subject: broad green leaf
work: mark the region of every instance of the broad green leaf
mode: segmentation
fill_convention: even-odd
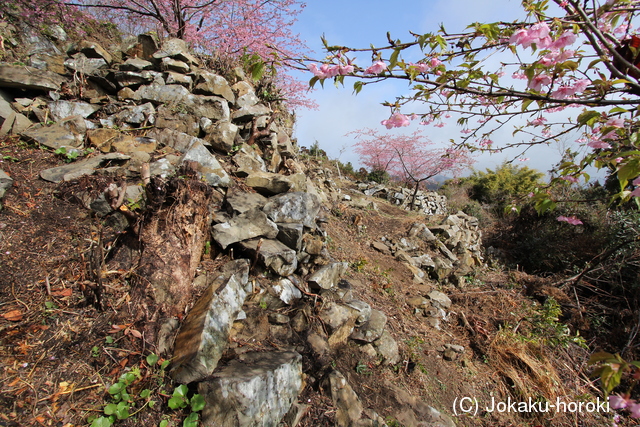
[[[400,53],[401,49],[397,47],[391,55],[389,61],[388,69],[390,70],[394,68],[398,61],[398,57]]]
[[[109,427],[113,425],[113,421],[109,418],[105,417],[100,417],[95,419],[94,419],[90,426],[91,427]]]
[[[527,99],[522,102],[521,112],[522,110],[522,112],[526,111],[529,106],[529,105],[534,101],[530,99]]]
[[[363,86],[363,82],[361,81],[356,81],[354,84],[354,93],[357,94],[361,91]]]
[[[148,365],[152,367],[154,367],[157,363],[159,359],[157,355],[153,353],[152,353],[148,355],[146,359]]]
[[[178,396],[174,396],[169,399],[168,404],[169,408],[174,409],[180,409],[186,407],[187,405],[186,399],[182,397]]]
[[[118,382],[109,387],[108,392],[109,394],[114,395],[122,392],[125,388],[126,387],[124,383]]]
[[[147,389],[145,389],[140,392],[140,396],[143,400],[144,399],[148,398],[151,394],[151,390]]]
[[[263,77],[265,66],[264,62],[260,61],[253,64],[250,69],[252,78],[256,83],[258,81]]]
[[[188,415],[183,422],[183,427],[197,427],[199,415],[197,413],[193,412]]]
[[[129,417],[129,405],[125,402],[122,402],[118,403],[117,408],[115,414],[117,418],[121,420],[126,419]]]
[[[626,109],[621,107],[615,107],[610,110],[609,110],[608,114],[622,113],[626,113],[630,111]]]
[[[117,409],[117,404],[113,403],[109,403],[111,404],[107,404],[104,409],[104,413],[107,415],[111,415],[116,413]]]
[[[192,412],[196,412],[200,411],[204,408],[205,404],[205,401],[203,396],[199,394],[195,394],[191,399],[190,403]]]
[[[592,127],[593,123],[589,124],[591,122],[595,119],[601,117],[601,115],[599,112],[592,110],[587,110],[579,115],[577,120],[580,125],[588,125]]]

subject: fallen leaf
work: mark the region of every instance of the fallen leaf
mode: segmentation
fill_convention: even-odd
[[[134,329],[128,329],[128,332],[132,335],[137,338],[142,338],[142,334],[138,331]]]
[[[23,319],[23,314],[19,311],[21,310],[15,309],[17,310],[12,310],[3,314],[2,317],[9,321],[17,322]]]
[[[71,288],[67,288],[60,291],[52,291],[51,294],[55,296],[64,297],[71,296],[72,294],[72,290]]]

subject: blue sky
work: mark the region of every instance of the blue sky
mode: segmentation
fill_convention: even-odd
[[[519,0],[418,0],[410,2],[395,2],[375,0],[309,0],[294,29],[315,53],[316,59],[324,56],[320,39],[323,33],[330,44],[353,47],[384,46],[388,30],[394,39],[410,40],[409,30],[416,32],[436,32],[441,22],[449,32],[460,31],[473,22],[513,21],[524,17]],[[317,140],[321,148],[328,152],[329,158],[339,158],[343,163],[349,161],[358,166],[358,157],[352,150],[353,138],[345,135],[349,132],[364,128],[373,128],[383,132],[397,132],[412,133],[418,126],[415,121],[410,127],[387,131],[379,122],[389,117],[390,109],[380,105],[384,100],[393,101],[397,95],[408,93],[407,85],[389,81],[365,87],[357,96],[352,94],[353,80],[346,79],[344,88],[337,88],[327,80],[324,89],[320,88],[309,95],[320,105],[317,111],[305,110],[298,111],[298,119],[295,132],[299,145],[309,147]],[[560,157],[560,151],[556,146],[536,148],[525,155],[531,159],[523,164],[546,172]],[[422,127],[426,135],[435,143],[444,146],[448,140],[459,136],[459,128],[452,123],[444,128]],[[483,170],[515,157],[517,152],[503,154],[481,155],[474,167]],[[365,59],[356,63],[367,67],[371,62]],[[508,137],[512,134],[510,130],[501,136]],[[304,80],[311,78],[309,73]]]

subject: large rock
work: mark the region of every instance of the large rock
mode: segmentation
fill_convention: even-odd
[[[221,96],[231,103],[235,103],[235,96],[229,84],[225,78],[219,75],[203,70],[202,70],[197,73],[196,81],[196,85],[193,92],[197,94],[212,95],[216,95]]]
[[[209,287],[190,311],[176,338],[173,363],[172,374],[176,381],[184,383],[199,381],[208,376],[215,370],[222,354],[227,347],[229,334],[234,321],[240,312],[247,294],[244,288],[247,282],[249,262],[245,260],[241,264],[234,264],[234,270],[222,275],[222,279]]]
[[[314,230],[316,226],[315,221],[320,209],[320,203],[318,198],[314,194],[299,192],[293,192],[291,193],[281,194],[271,197],[263,209],[266,214],[275,222],[280,223],[301,223]]]
[[[250,174],[246,177],[245,184],[262,194],[268,196],[287,192],[295,185],[290,178],[286,176],[274,173],[262,172],[256,172]]]
[[[7,174],[2,170],[0,168],[0,199],[2,199],[3,198],[5,193],[8,189],[12,187],[13,183],[13,179]],[[0,209],[2,205],[0,203]]]
[[[233,211],[239,214],[241,214],[256,208],[262,208],[266,203],[268,199],[265,197],[257,193],[248,193],[238,190],[234,187],[229,189],[227,195],[227,202]]]
[[[343,374],[334,369],[329,375],[330,388],[333,401],[336,408],[336,416],[335,425],[339,427],[351,427],[356,425],[357,421],[361,418],[363,410],[363,406],[359,398],[347,381]]]
[[[101,108],[99,105],[95,105],[83,102],[75,102],[61,100],[57,101],[51,102],[48,105],[53,120],[58,121],[66,118],[70,116],[78,115],[84,118],[86,118],[90,116]]]
[[[332,289],[337,285],[342,275],[347,271],[349,264],[345,262],[339,262],[337,263],[331,263],[322,267],[312,274],[307,280],[310,286],[315,289]]]
[[[225,249],[230,245],[234,243],[258,237],[265,237],[271,239],[276,237],[278,233],[278,229],[275,223],[268,219],[264,212],[255,208],[235,217],[229,221],[215,225],[212,230],[213,238]]]
[[[214,124],[209,125],[205,131],[208,135],[204,139],[211,144],[214,149],[227,153],[232,151],[238,134],[239,129],[238,126],[228,121],[221,121]]]
[[[257,252],[258,258],[262,264],[277,274],[283,277],[287,277],[295,272],[297,268],[297,259],[296,252],[280,242],[275,240],[253,239],[238,243],[241,249],[249,253],[250,257],[255,257]]]
[[[373,309],[370,317],[368,321],[357,327],[351,335],[351,338],[355,340],[367,342],[372,342],[378,339],[382,336],[387,320],[387,318],[385,314],[378,310]]]
[[[62,84],[66,79],[55,73],[39,70],[35,68],[24,66],[16,66],[5,64],[0,65],[0,87],[5,87],[31,90],[52,91],[56,91],[60,90]]]
[[[186,152],[182,158],[182,163],[189,161],[195,161],[199,166],[198,171],[202,174],[204,178],[210,185],[215,186],[228,187],[231,182],[230,178],[226,172],[222,167],[214,155],[202,144],[201,140],[195,140]]]
[[[261,353],[253,352],[244,354],[240,360],[234,360],[227,366],[214,373],[212,378],[198,385],[198,392],[205,398],[206,404],[202,412],[202,422],[204,426],[211,427],[229,426],[248,427],[278,427],[282,419],[297,399],[302,387],[302,357],[297,352],[273,352]]]
[[[153,102],[157,104],[178,104],[184,102],[190,94],[188,90],[184,86],[178,85],[153,85],[141,86],[134,94],[134,99],[147,102]]]
[[[118,153],[110,153],[108,154],[100,155],[81,161],[62,166],[52,168],[41,171],[40,175],[42,179],[52,182],[68,181],[80,178],[80,177],[93,174],[103,163],[122,162],[127,160],[131,157]]]
[[[230,121],[230,112],[228,102],[223,98],[216,96],[206,96],[189,94],[183,101],[184,106],[188,112],[199,118],[204,117],[212,120],[221,121]]]
[[[55,150],[62,147],[78,147],[82,146],[85,129],[75,132],[66,127],[61,124],[54,124],[50,126],[34,126],[25,130],[21,134],[22,137]]]

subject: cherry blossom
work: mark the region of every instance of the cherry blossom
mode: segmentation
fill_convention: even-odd
[[[388,119],[381,122],[388,130],[395,127],[405,127],[410,125],[410,120],[406,115],[396,112]]]
[[[572,225],[581,225],[583,224],[581,220],[578,219],[574,216],[569,217],[563,216],[558,216],[557,219],[557,221],[564,222],[566,222]]]
[[[364,74],[369,75],[376,75],[380,74],[386,70],[387,69],[387,65],[383,62],[381,61],[377,61],[367,68],[365,69]]]

